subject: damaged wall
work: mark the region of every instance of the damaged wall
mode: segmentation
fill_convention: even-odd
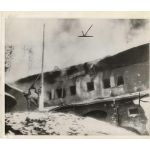
[[[134,65],[118,68],[111,70],[107,70],[103,72],[100,72],[95,75],[91,75],[87,74],[80,76],[76,78],[70,78],[62,77],[57,79],[53,84],[49,84],[49,83],[45,81],[44,85],[45,89],[45,102],[46,102],[45,106],[51,106],[55,105],[68,104],[81,102],[88,99],[94,99],[98,97],[103,98],[113,96],[121,95],[123,94],[136,92],[145,90],[149,88],[148,82],[146,81],[149,81],[149,68],[148,61],[144,63],[134,64]],[[65,94],[64,98],[58,98],[58,94],[57,94],[56,90],[61,88],[65,89]],[[20,84],[24,91],[27,91],[33,82],[27,82],[24,84]],[[110,81],[110,87],[106,88],[104,88],[104,79],[109,79]],[[117,80],[119,76],[123,76],[123,84],[117,86]],[[76,87],[76,93],[75,95],[71,95],[70,89],[71,85]],[[93,89],[90,90],[92,91],[88,91],[87,87],[87,83],[91,83],[89,82],[93,82]],[[38,89],[40,86],[40,80],[38,80],[34,86]]]
[[[52,72],[48,72],[44,73],[44,80],[45,94],[44,98],[46,107],[51,106],[58,105],[62,105],[75,103],[87,101],[89,99],[102,98],[111,97],[128,93],[132,93],[145,90],[149,88],[148,82],[149,80],[149,44],[145,44],[128,50],[120,53],[116,55],[105,58],[99,61],[88,62],[83,64],[81,64],[60,70],[56,70]],[[16,82],[16,86],[24,91],[27,91],[35,81],[38,75],[35,75],[22,79],[21,79]],[[35,84],[36,89],[40,89],[40,77]],[[75,86],[75,94],[71,94],[71,86]]]
[[[147,81],[149,81],[149,77],[148,68],[149,67],[148,62],[147,63],[135,64],[130,66],[119,68],[110,71],[101,72],[99,73],[95,76],[94,77],[87,74],[87,75],[76,78],[76,82],[70,79],[67,80],[65,79],[60,82],[56,82],[54,85],[45,84],[45,90],[46,88],[45,95],[45,99],[49,105],[56,105],[60,104],[60,100],[57,96],[57,93],[55,93],[55,99],[49,99],[48,94],[48,93],[54,89],[55,90],[58,88],[64,88],[66,92],[66,95],[62,100],[64,104],[68,104],[80,102],[89,99],[94,99],[98,97],[104,98],[105,97],[115,96],[124,94],[129,93],[133,93],[138,91],[142,91],[148,89],[149,86]],[[115,80],[111,82],[110,83],[110,87],[108,88],[104,88],[104,79],[107,79],[105,78]],[[72,86],[73,85],[77,86],[76,87],[76,95],[71,96],[70,90],[70,86]],[[94,89],[90,91],[88,91],[87,84],[91,82],[93,82]],[[123,77],[123,84],[121,85],[117,85],[117,81],[119,76]],[[112,77],[114,78],[109,78]]]

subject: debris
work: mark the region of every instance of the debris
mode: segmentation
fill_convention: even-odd
[[[16,113],[6,113],[6,117],[5,122],[6,126],[5,131],[6,135],[52,135],[56,136],[61,135],[67,135],[76,136],[81,135],[79,136],[99,135],[138,135],[135,133],[119,127],[114,126],[108,123],[101,121],[88,117],[82,117],[71,114],[48,112],[18,112]]]

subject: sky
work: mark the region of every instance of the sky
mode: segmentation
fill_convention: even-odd
[[[137,19],[77,19],[55,19],[43,18],[39,19],[27,18],[7,18],[5,25],[5,38],[6,46],[13,45],[14,47],[10,70],[6,74],[6,80],[11,81],[37,73],[41,72],[42,45],[43,24],[45,24],[45,44],[44,67],[44,71],[52,71],[55,67],[64,68],[73,65],[106,57],[117,53],[138,45],[150,42],[150,25],[149,20]],[[77,37],[82,34],[82,30],[85,32],[91,25],[93,25],[88,34],[94,36],[87,38]]]

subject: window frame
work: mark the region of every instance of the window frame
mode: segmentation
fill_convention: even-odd
[[[59,98],[65,98],[66,96],[66,89],[64,88],[58,88],[56,89],[57,97],[57,98],[61,99]],[[59,96],[58,92],[60,91],[57,90],[62,90],[60,92],[61,92]],[[62,97],[62,93],[63,91],[63,95]]]
[[[124,79],[122,75],[118,75],[120,76],[117,76],[117,81],[116,85],[119,86],[124,85]],[[118,82],[121,82],[119,85]],[[120,79],[119,80],[119,78],[120,78]],[[119,81],[120,80],[122,81]]]
[[[130,117],[134,117],[139,116],[140,113],[138,108],[136,107],[131,107],[133,108],[128,108],[128,116]],[[137,111],[137,113],[131,113],[130,110],[134,110],[135,108]]]
[[[72,85],[71,87],[70,85],[70,95],[72,96],[76,95],[77,91],[76,93],[76,85]],[[74,91],[75,91],[75,92],[74,93]]]
[[[103,87],[104,89],[108,89],[112,87],[111,86],[110,78],[104,78],[103,81]],[[106,86],[106,82],[104,81],[109,81],[109,86]]]
[[[87,82],[87,91],[90,92],[95,90],[94,83],[94,81],[89,81],[91,82]],[[91,84],[92,82],[92,85]],[[92,87],[92,90],[91,88]]]
[[[52,92],[50,90],[48,93],[49,100],[52,100]]]

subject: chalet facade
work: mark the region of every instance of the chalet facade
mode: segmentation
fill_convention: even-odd
[[[76,66],[72,66],[63,70],[56,70],[52,72],[46,72],[44,75],[44,81],[45,96],[44,94],[45,102],[46,107],[50,106],[59,105],[63,103],[66,104],[76,103],[80,103],[92,99],[100,98],[102,99],[110,97],[113,97],[146,90],[149,88],[149,44],[145,44],[125,51],[113,56],[108,57],[104,59],[77,65]],[[16,83],[17,87],[25,91],[27,91],[34,82],[38,75],[35,75],[19,80]],[[36,81],[35,85],[36,89],[40,88],[40,78]]]
[[[54,110],[69,112],[74,112],[80,115],[86,116],[88,115],[90,116],[98,114],[100,118],[105,119],[111,122],[117,122],[120,126],[129,127],[134,127],[133,120],[139,120],[139,117],[146,122],[146,118],[143,110],[139,105],[135,105],[132,100],[139,99],[144,96],[148,94],[146,91],[149,90],[149,43],[147,44],[141,45],[127,50],[112,56],[107,57],[103,59],[85,63],[73,66],[60,70],[60,69],[50,72],[44,72],[44,108],[49,108],[53,106],[60,106]],[[40,78],[38,78],[39,74],[31,76],[18,80],[15,84],[15,86],[24,91],[27,91],[33,84],[36,89],[40,89]],[[137,127],[139,132],[145,132],[145,123],[142,123],[140,127]],[[135,115],[136,119],[131,116]],[[119,117],[114,116],[117,114]],[[94,113],[92,115],[92,109]]]

